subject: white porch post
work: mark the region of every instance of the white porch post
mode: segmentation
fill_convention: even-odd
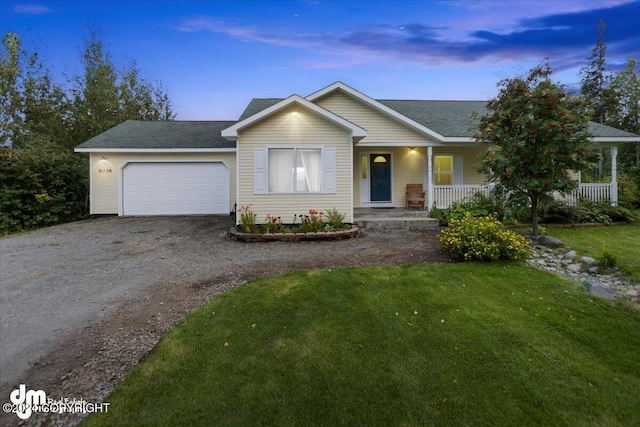
[[[427,146],[427,188],[428,192],[427,201],[427,208],[430,212],[432,209],[434,204],[434,200],[433,169],[433,151],[431,146]]]
[[[617,162],[618,146],[612,146],[611,149],[611,195],[610,197],[612,206],[617,206],[618,200],[618,194],[617,171]]]

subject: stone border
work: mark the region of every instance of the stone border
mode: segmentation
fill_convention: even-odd
[[[610,300],[616,299],[629,301],[635,309],[640,310],[640,283],[636,284],[624,281],[614,274],[600,274],[593,258],[584,256],[579,257],[576,251],[570,249],[560,241],[554,238],[553,248],[546,244],[541,245],[539,241],[531,246],[532,254],[527,263],[536,268],[558,274],[582,284],[591,295]],[[555,243],[561,242],[560,247]]]
[[[351,224],[348,230],[325,232],[293,233],[244,233],[239,231],[234,227],[231,228],[229,232],[230,237],[237,240],[247,242],[263,242],[286,241],[301,241],[324,240],[338,240],[350,238],[357,236],[359,232],[359,227],[355,224]]]

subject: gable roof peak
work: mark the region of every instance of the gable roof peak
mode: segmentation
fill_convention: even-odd
[[[328,94],[339,90],[358,100],[363,103],[397,121],[406,125],[423,134],[425,134],[439,141],[443,140],[444,136],[390,107],[339,81],[338,81],[306,97],[310,102],[314,102]]]
[[[222,137],[231,140],[237,140],[239,131],[292,104],[298,104],[306,108],[336,124],[350,131],[352,137],[356,140],[364,138],[367,133],[364,129],[325,109],[298,95],[294,94],[271,105],[239,121],[221,132]]]

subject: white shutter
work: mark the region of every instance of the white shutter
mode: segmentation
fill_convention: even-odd
[[[254,151],[254,194],[267,194],[267,158],[268,148],[255,148]]]
[[[463,155],[453,155],[453,185],[463,185],[464,180],[463,179]]]
[[[336,193],[336,148],[331,147],[322,149],[323,178],[323,193]]]

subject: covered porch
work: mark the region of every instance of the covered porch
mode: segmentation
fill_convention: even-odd
[[[453,185],[435,185],[433,156],[432,147],[427,147],[427,160],[428,166],[426,191],[428,196],[425,209],[430,210],[435,206],[438,208],[447,208],[454,203],[471,197],[475,194],[479,192],[488,196],[493,188],[493,183],[476,185],[471,184]],[[566,194],[562,194],[559,192],[554,192],[554,198],[570,205],[576,205],[580,199],[585,199],[597,202],[605,201],[609,202],[613,206],[617,206],[618,202],[617,164],[618,146],[611,146],[611,181],[607,183],[580,183],[577,189],[570,193]]]
[[[434,207],[445,208],[470,197],[479,192],[489,195],[494,185],[487,182],[486,176],[477,172],[475,168],[478,162],[478,155],[483,149],[476,145],[452,147],[444,147],[434,144],[426,146],[396,146],[356,147],[354,151],[354,208],[406,208],[406,188],[408,184],[422,184],[425,194],[424,210],[429,211]],[[616,206],[618,201],[617,166],[618,146],[610,146],[611,154],[611,181],[607,183],[580,183],[578,188],[570,194],[554,194],[557,199],[574,205],[583,198],[595,201],[607,201]]]

